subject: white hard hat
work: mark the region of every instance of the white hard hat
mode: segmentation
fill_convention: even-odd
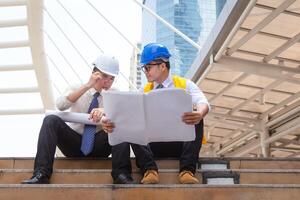
[[[117,76],[119,72],[119,63],[117,59],[113,56],[105,55],[101,55],[94,61],[93,65],[102,72],[109,75],[113,76]]]

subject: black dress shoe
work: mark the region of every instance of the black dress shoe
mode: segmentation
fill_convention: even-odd
[[[123,174],[119,174],[116,179],[114,179],[113,183],[116,184],[136,184],[136,183],[132,178],[130,175]]]
[[[49,184],[49,178],[45,175],[41,173],[36,173],[38,174],[33,175],[30,179],[22,181],[21,184]]]

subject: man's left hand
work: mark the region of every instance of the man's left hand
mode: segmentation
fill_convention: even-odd
[[[96,123],[100,122],[100,120],[102,117],[104,113],[104,109],[102,108],[94,108],[90,113],[89,119]]]
[[[182,121],[189,125],[194,125],[199,123],[203,118],[202,114],[200,112],[194,111],[192,112],[188,112],[184,113],[182,117]]]

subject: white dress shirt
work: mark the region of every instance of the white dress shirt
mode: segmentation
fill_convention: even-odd
[[[195,83],[188,79],[186,79],[186,92],[192,96],[192,103],[196,105],[201,104],[207,104],[210,111],[210,106],[204,94],[203,93]],[[164,89],[165,88],[175,88],[175,86],[173,82],[172,76],[170,74],[167,79],[162,83]],[[154,86],[153,89],[155,89],[158,85],[158,83],[154,82]],[[143,87],[139,90],[142,92],[143,92]]]
[[[57,99],[56,104],[57,108],[61,111],[63,111],[69,109],[70,113],[71,112],[88,113],[88,109],[92,101],[94,93],[98,92],[93,88],[90,89],[86,92],[75,102],[74,103],[68,100],[67,97],[69,94],[79,89],[81,87],[79,86],[73,86],[66,90],[64,94]],[[83,132],[84,124],[78,123],[68,123],[69,126],[75,131],[80,134],[84,133]],[[101,92],[98,98],[99,106],[99,107],[103,107],[103,103],[102,99]],[[101,125],[97,126],[97,132],[101,130],[102,129]]]

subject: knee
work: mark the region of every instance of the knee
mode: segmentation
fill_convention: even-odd
[[[49,115],[45,117],[43,123],[49,125],[54,125],[59,123],[62,122],[61,118],[55,115]]]
[[[125,149],[123,150],[128,149],[130,148],[130,144],[126,142],[125,142],[112,146],[113,149]]]

